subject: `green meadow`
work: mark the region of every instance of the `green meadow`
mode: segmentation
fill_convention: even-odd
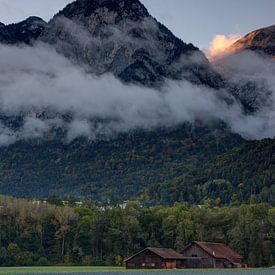
[[[76,267],[53,266],[49,267],[0,267],[0,274],[35,274],[39,275],[42,274],[75,274],[73,275],[94,274],[107,275],[111,273],[115,275],[131,273],[138,273],[142,275],[145,275],[149,273],[160,274],[167,273],[170,275],[201,275],[205,274],[210,275],[270,275],[275,273],[273,269],[225,269],[221,270],[213,269],[209,269],[205,270],[201,269],[193,270],[126,270],[125,268],[109,267]]]
[[[127,269],[123,268],[111,267],[76,267],[54,266],[51,266],[47,267],[4,267],[0,268],[0,274],[38,274],[59,273],[96,273],[101,272],[99,273],[119,272],[123,272]]]

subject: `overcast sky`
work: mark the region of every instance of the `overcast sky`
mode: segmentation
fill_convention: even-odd
[[[275,24],[274,7],[275,9],[275,0],[141,0],[149,10],[153,16],[166,25],[178,36],[186,42],[191,42],[201,48],[207,48],[210,42],[215,35],[220,34],[228,35],[234,33],[246,34],[248,32],[264,26]],[[41,16],[46,22],[59,10],[73,0],[0,0],[0,21],[6,24],[20,21],[31,15]]]

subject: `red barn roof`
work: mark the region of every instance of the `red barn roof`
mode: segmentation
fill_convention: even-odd
[[[227,259],[234,262],[235,259],[242,259],[243,257],[234,251],[229,247],[222,243],[203,242],[193,242],[196,244],[200,247],[206,252],[212,256],[216,258],[222,258]]]

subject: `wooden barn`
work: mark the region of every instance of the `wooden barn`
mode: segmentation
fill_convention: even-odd
[[[223,243],[201,242],[193,242],[185,248],[182,254],[185,258],[183,266],[186,268],[239,268],[244,267],[242,260],[243,260],[242,256],[237,253]]]
[[[164,248],[153,248],[149,247],[129,258],[125,261],[127,270],[128,269],[166,269],[181,268],[182,262],[184,258],[181,254],[172,249]]]

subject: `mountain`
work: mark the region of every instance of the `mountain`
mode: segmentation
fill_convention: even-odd
[[[236,42],[230,47],[230,51],[235,52],[239,52],[245,50],[249,50],[254,51],[258,53],[268,55],[272,57],[273,58],[275,58],[275,25],[274,25],[267,27],[256,30],[249,33],[242,38]]]
[[[25,197],[46,197],[52,195],[73,195],[96,200],[117,202],[138,197],[148,198],[152,202],[157,189],[195,171],[200,171],[204,165],[230,150],[247,143],[242,137],[231,132],[227,125],[219,121],[203,123],[202,118],[191,123],[180,123],[173,127],[164,124],[160,127],[145,130],[137,129],[92,141],[86,138],[78,138],[69,143],[65,140],[66,133],[62,127],[51,129],[44,135],[31,138],[27,135],[7,147],[2,147],[0,151],[0,193]],[[186,80],[204,89],[215,88],[218,96],[222,97],[224,93],[218,88],[226,88],[226,82],[198,48],[191,44],[185,43],[150,15],[145,7],[137,0],[77,0],[64,8],[47,23],[36,17],[32,17],[20,23],[7,26],[0,24],[0,41],[4,44],[26,45],[39,50],[42,43],[69,59],[72,63],[85,70],[86,75],[99,76],[110,74],[121,80],[127,88],[134,84],[143,89],[149,87],[156,93],[161,93],[160,88],[169,80]],[[4,139],[11,139],[10,130],[20,134],[20,129],[24,127],[25,119],[24,114],[28,113],[35,117],[34,127],[41,127],[41,121],[48,119],[69,122],[73,119],[73,114],[51,112],[47,110],[35,110],[31,109],[14,116],[4,113],[0,115],[1,124],[0,131],[3,131]],[[47,71],[39,70],[39,85],[46,85],[43,75],[55,79],[55,74]],[[182,194],[182,185],[172,184],[173,193]],[[199,202],[198,195],[195,191],[192,197],[184,197],[191,202]],[[240,98],[241,88],[236,94],[236,98]],[[101,119],[94,118],[95,125]],[[224,108],[232,103],[226,101]],[[1,127],[9,128],[6,132]],[[47,55],[43,60],[48,62]],[[23,68],[22,72],[29,71]]]
[[[159,86],[164,79],[187,79],[194,83],[207,85],[213,87],[219,87],[222,83],[221,78],[212,68],[203,53],[196,47],[191,44],[187,44],[175,36],[164,26],[151,16],[141,2],[137,0],[78,0],[68,5],[51,20],[39,39],[40,40],[55,47],[57,51],[77,63],[86,65],[89,71],[98,75],[110,72],[125,82],[141,84],[148,86]]]
[[[160,128],[149,130],[138,130],[116,136],[111,136],[102,140],[92,141],[81,137],[68,144],[64,143],[64,129],[58,129],[51,132],[45,137],[22,140],[0,150],[0,192],[23,197],[45,197],[56,194],[82,196],[97,200],[111,201],[120,201],[138,196],[145,186],[152,185],[177,176],[180,172],[226,151],[226,150],[242,143],[243,139],[237,135],[229,133],[227,128],[219,123],[207,127],[198,121],[196,126],[187,123],[174,127]],[[13,40],[6,36],[5,43],[22,43],[35,45],[35,41],[50,46],[76,64],[85,68],[88,73],[99,75],[111,73],[124,82],[141,86],[158,88],[167,79],[179,80],[186,79],[196,84],[216,88],[221,86],[222,79],[214,70],[202,52],[195,46],[185,43],[173,35],[169,30],[150,15],[145,7],[138,0],[77,0],[67,6],[50,20],[47,24],[38,20],[28,20],[10,27]],[[1,113],[1,123],[15,131],[23,125],[25,118],[19,115],[11,117]],[[17,34],[23,29],[30,29],[40,21],[44,29],[36,36],[30,37],[28,32],[23,32],[24,39]],[[55,118],[43,110],[29,111],[40,119]],[[71,120],[71,114],[59,114],[58,119],[64,115],[66,120]]]
[[[16,24],[5,25],[1,23],[0,24],[0,43],[9,44],[16,44],[23,43],[30,44],[30,43],[38,38],[45,28],[46,24],[41,18],[37,17],[30,17],[25,20]]]

